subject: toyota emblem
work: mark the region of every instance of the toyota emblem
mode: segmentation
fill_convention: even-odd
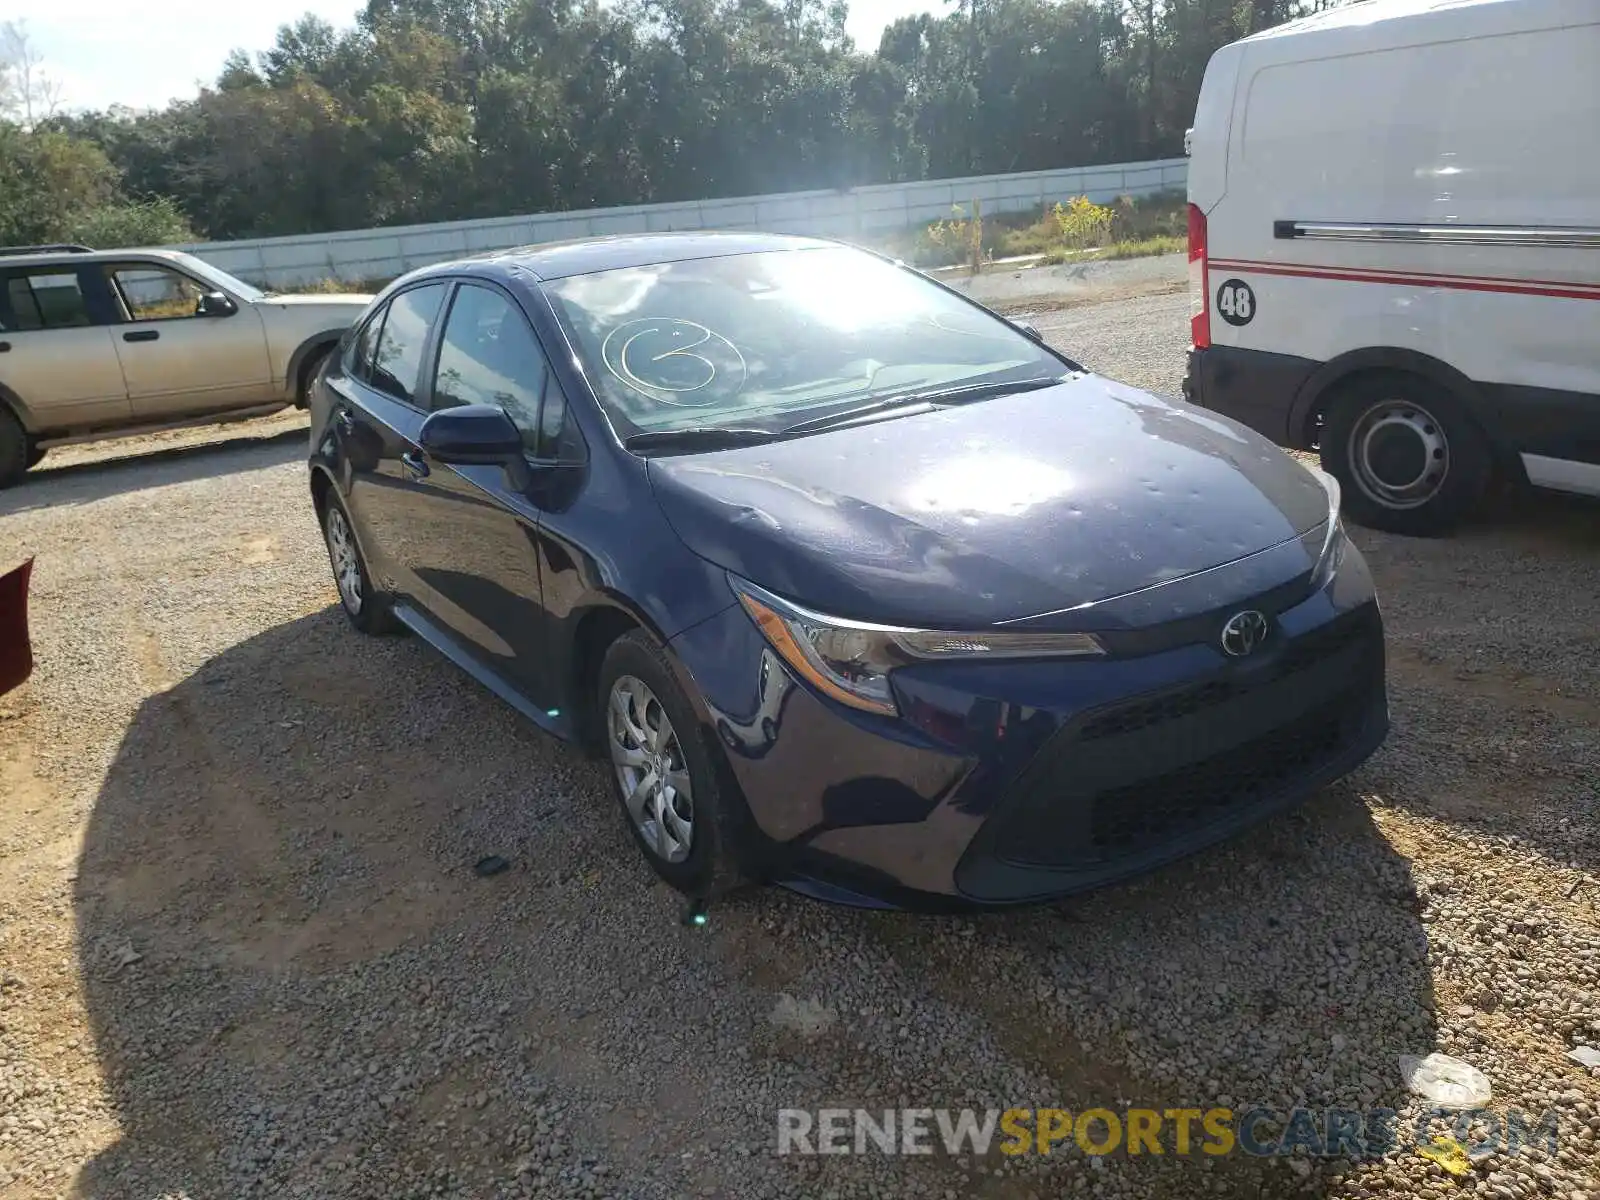
[[[1220,639],[1221,648],[1229,657],[1242,657],[1250,655],[1266,640],[1269,630],[1268,620],[1261,612],[1254,610],[1244,610],[1230,617],[1223,627]]]

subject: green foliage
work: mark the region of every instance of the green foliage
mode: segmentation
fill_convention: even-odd
[[[86,213],[115,200],[118,172],[99,147],[54,131],[26,132],[17,126],[0,122],[0,244],[31,244],[61,240],[72,223]]]
[[[195,241],[194,235],[184,215],[170,197],[158,197],[147,202],[129,201],[108,204],[86,210],[64,224],[64,239],[102,249],[160,246]]]
[[[1216,47],[1326,0],[963,0],[949,14],[905,17],[886,28],[874,52],[862,52],[843,34],[844,3],[830,0],[369,0],[354,27],[339,29],[310,15],[280,30],[274,44],[254,56],[235,52],[200,96],[151,112],[111,111],[49,117],[30,134],[0,133],[0,229],[39,229],[100,206],[169,198],[202,238],[232,238],[993,173],[1150,158],[1179,154],[1206,61]],[[1006,254],[1009,236],[1047,250],[1062,239],[1105,240],[1102,227],[1017,232],[1052,215],[1039,212],[1020,224],[974,216],[958,250],[921,234],[907,252],[962,261]],[[1116,207],[1109,236],[1127,240],[1160,234],[1137,204]],[[21,181],[11,165],[53,155],[47,182]],[[22,153],[17,139],[56,139]]]
[[[1182,193],[1171,192],[1140,198],[1120,197],[1112,205],[1098,205],[1081,196],[1026,213],[1000,214],[980,223],[976,232],[983,261],[1040,254],[1051,264],[1088,258],[1123,258],[1165,253],[1186,248],[1185,198]],[[958,205],[950,218],[935,221],[909,234],[880,239],[884,248],[924,268],[970,263],[975,224]]]

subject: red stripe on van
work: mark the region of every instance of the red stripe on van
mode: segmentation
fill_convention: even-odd
[[[1600,300],[1600,284],[1448,275],[1409,271],[1402,272],[1343,267],[1339,268],[1245,260],[1212,259],[1209,265],[1214,270],[1231,270],[1250,273],[1370,283],[1577,299]]]

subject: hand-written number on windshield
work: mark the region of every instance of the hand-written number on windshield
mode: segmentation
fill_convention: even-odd
[[[609,332],[601,348],[605,367],[623,383],[658,403],[687,407],[703,407],[742,390],[748,373],[742,354],[728,339],[699,323],[677,318],[648,318],[628,322]],[[717,396],[693,396],[718,382]]]

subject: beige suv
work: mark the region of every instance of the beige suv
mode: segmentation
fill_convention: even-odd
[[[163,250],[95,251],[75,246],[0,248],[0,488],[14,484],[52,445],[269,411],[304,401],[305,389],[324,357],[372,298],[364,295],[271,296],[187,254]]]

